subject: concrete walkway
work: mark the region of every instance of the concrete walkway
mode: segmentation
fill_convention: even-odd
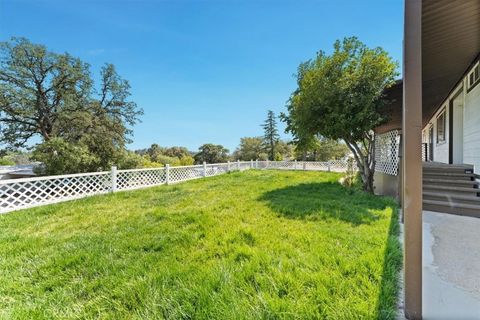
[[[480,219],[434,212],[424,211],[423,218],[423,309],[424,319],[444,319],[448,320],[459,319],[480,319]]]

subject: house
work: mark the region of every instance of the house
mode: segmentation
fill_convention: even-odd
[[[423,15],[428,18],[423,24],[423,43],[422,48],[423,66],[423,106],[421,130],[421,156],[423,163],[423,208],[428,210],[480,217],[480,196],[478,180],[480,173],[480,37],[478,28],[479,18],[474,16],[475,10],[468,10],[478,5],[480,1],[449,1],[449,13],[441,11],[442,1],[431,1],[423,0],[424,9],[430,9],[432,13],[424,10]],[[390,120],[376,129],[376,156],[375,189],[376,193],[401,198],[401,168],[400,163],[401,153],[403,81],[398,81],[394,86],[386,90],[385,95],[390,102],[385,111]],[[437,24],[452,25],[448,32],[434,29]],[[456,23],[455,16],[462,17],[462,23]]]
[[[376,150],[375,185],[377,193],[396,196],[401,201],[404,223],[404,300],[405,316],[409,319],[422,319],[422,254],[423,210],[435,211],[447,214],[467,215],[480,218],[480,192],[479,188],[480,160],[480,0],[405,0],[403,70],[403,79],[385,92],[391,102],[385,112],[389,117],[389,121],[376,129]]]

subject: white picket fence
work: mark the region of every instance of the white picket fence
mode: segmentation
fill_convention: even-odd
[[[60,202],[112,192],[137,189],[165,184],[171,184],[206,177],[214,176],[232,171],[241,171],[249,169],[269,169],[302,170],[345,172],[348,166],[347,161],[312,162],[282,161],[239,161],[235,162],[186,166],[157,168],[122,170],[117,170],[114,166],[110,171],[29,178],[0,180],[0,213],[37,206]]]

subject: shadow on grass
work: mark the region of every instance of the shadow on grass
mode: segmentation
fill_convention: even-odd
[[[400,228],[398,212],[397,208],[395,208],[390,220],[389,229],[386,241],[386,245],[384,253],[383,266],[379,295],[377,301],[377,319],[397,319],[398,316],[404,316],[402,315],[398,315],[397,304],[399,297],[400,284],[399,280],[399,276],[402,266],[403,255],[401,245],[399,241]]]
[[[399,290],[399,274],[402,264],[402,249],[398,239],[399,233],[399,224],[397,206],[393,199],[371,195],[358,190],[346,188],[337,183],[331,182],[301,184],[267,192],[258,199],[267,202],[270,207],[280,215],[291,219],[322,220],[335,219],[350,223],[355,226],[370,223],[380,218],[375,214],[375,210],[381,210],[391,206],[393,210],[389,223],[389,228],[386,240],[381,278],[379,282],[379,292],[376,304],[376,319],[397,319],[397,302]]]
[[[387,205],[392,204],[382,198],[373,196],[360,191],[347,188],[335,182],[323,182],[319,183],[308,183],[296,185],[274,190],[265,193],[258,199],[267,202],[270,207],[281,216],[293,219],[320,220],[335,219],[350,223],[354,225],[367,224],[378,219],[378,216],[372,211],[385,209]]]

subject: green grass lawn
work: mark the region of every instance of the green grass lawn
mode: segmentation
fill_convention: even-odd
[[[372,196],[356,190],[346,189],[336,182],[341,176],[335,173],[251,170],[172,185],[106,195],[0,215],[0,318],[7,319],[96,318],[109,319],[256,319],[395,319],[398,270],[401,266],[401,250],[397,239],[398,227],[395,203],[391,199]]]

